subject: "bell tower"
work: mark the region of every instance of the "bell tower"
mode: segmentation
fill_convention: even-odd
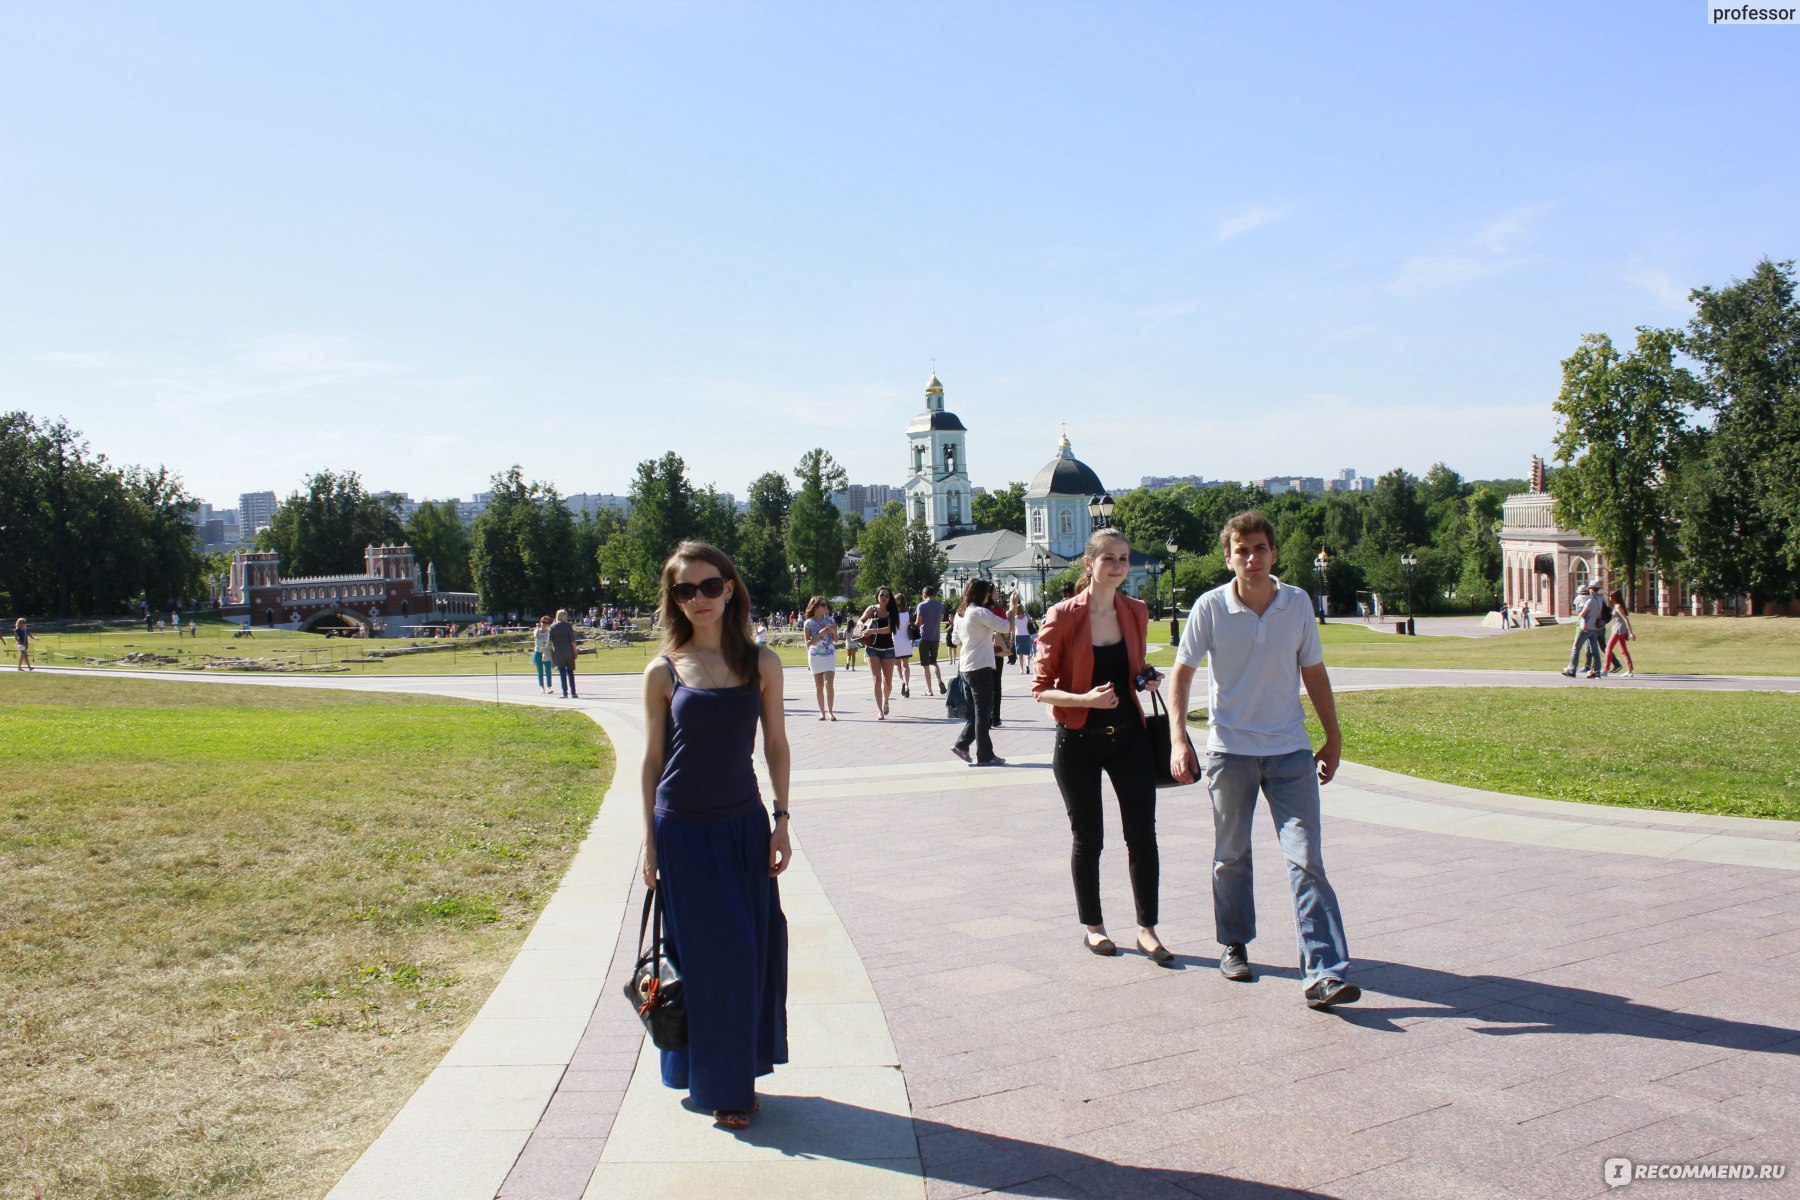
[[[966,429],[958,417],[944,408],[944,388],[934,371],[925,388],[926,408],[908,426],[908,473],[905,487],[907,519],[922,518],[935,540],[943,540],[972,526],[972,496],[966,459]]]

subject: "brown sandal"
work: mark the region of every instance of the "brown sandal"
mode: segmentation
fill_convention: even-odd
[[[716,1127],[734,1130],[743,1130],[749,1128],[752,1116],[761,1111],[760,1099],[754,1101],[750,1110],[719,1110],[714,1112],[714,1123]]]

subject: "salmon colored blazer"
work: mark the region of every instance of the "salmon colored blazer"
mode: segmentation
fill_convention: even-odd
[[[1047,612],[1038,632],[1032,690],[1034,697],[1049,688],[1082,694],[1093,687],[1094,658],[1090,629],[1090,592],[1085,589],[1072,598],[1056,604]],[[1146,669],[1148,607],[1142,602],[1116,591],[1113,601],[1134,677]],[[1056,723],[1073,730],[1084,727],[1092,708],[1051,706]],[[1142,721],[1142,704],[1138,709]]]

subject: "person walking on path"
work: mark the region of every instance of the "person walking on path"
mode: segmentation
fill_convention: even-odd
[[[915,611],[914,634],[922,679],[929,697],[945,690],[938,661],[945,611],[943,603],[937,599],[937,588],[929,585],[922,590],[922,599]],[[936,691],[932,690],[934,674],[936,678]]]
[[[1031,619],[1018,594],[1014,592],[1007,612],[1011,627],[1014,656],[1022,673],[1033,674],[1033,657],[1034,645]]]
[[[835,642],[837,626],[824,596],[814,596],[806,606],[807,619],[803,627],[808,653],[808,665],[814,681],[820,721],[835,720]]]
[[[532,661],[537,674],[538,687],[545,694],[552,694],[552,651],[550,641],[551,618],[547,615],[542,615],[532,631]]]
[[[910,671],[913,652],[912,614],[908,597],[904,594],[896,594],[895,601],[897,609],[894,639],[894,659],[895,669],[901,680],[900,688],[903,698],[910,698]]]
[[[663,1085],[688,1092],[691,1105],[714,1114],[715,1125],[745,1130],[759,1108],[754,1081],[786,1061],[787,928],[777,881],[793,858],[788,830],[790,753],[784,722],[782,664],[774,651],[756,646],[750,637],[749,596],[733,561],[714,546],[681,542],[660,573],[659,605],[664,633],[660,656],[643,673],[645,749],[641,775],[644,828],[642,879],[660,892],[671,956],[679,964],[688,1014],[688,1048],[660,1052]],[[763,805],[752,762],[759,724],[775,800],[772,815]]]
[[[575,634],[566,609],[558,608],[554,622],[549,626],[548,637],[552,659],[558,674],[562,698],[578,698],[575,679],[575,669],[577,656]]]
[[[878,720],[886,720],[892,689],[892,674],[894,662],[894,631],[898,622],[898,609],[892,590],[883,586],[878,588],[875,602],[865,609],[860,620],[859,632],[872,636],[864,639]]]
[[[1085,946],[1098,956],[1118,953],[1105,928],[1099,888],[1100,861],[1104,840],[1101,774],[1111,779],[1125,834],[1140,950],[1161,965],[1173,961],[1158,935],[1159,856],[1155,828],[1156,796],[1154,751],[1145,730],[1145,716],[1136,692],[1159,687],[1159,676],[1146,662],[1149,612],[1145,604],[1118,591],[1130,569],[1130,545],[1120,532],[1108,528],[1092,534],[1085,549],[1083,575],[1076,598],[1058,603],[1045,614],[1031,689],[1037,702],[1050,704],[1057,726],[1052,768],[1069,818],[1072,836],[1071,867],[1079,921],[1086,927]]]
[[[1615,588],[1609,597],[1612,610],[1603,668],[1608,673],[1618,670],[1618,655],[1623,657],[1625,679],[1634,677],[1635,670],[1628,644],[1635,636],[1627,612],[1627,608],[1621,589]]]
[[[994,754],[991,742],[990,727],[998,678],[995,651],[995,637],[1005,634],[1009,627],[1005,618],[992,611],[994,588],[990,580],[976,579],[966,583],[953,630],[959,649],[959,666],[968,686],[968,712],[963,729],[951,752],[964,761],[979,767],[1004,765],[1005,761]]]
[[[1587,584],[1579,587],[1574,614],[1578,623],[1568,665],[1561,673],[1570,678],[1577,676],[1577,663],[1585,646],[1587,652],[1586,678],[1600,679],[1602,614],[1602,601]]]
[[[30,642],[33,636],[28,629],[27,619],[22,616],[15,620],[14,634],[17,645],[18,658],[16,671],[34,671],[35,668],[30,659]]]
[[[1218,968],[1228,980],[1249,981],[1253,976],[1246,949],[1256,934],[1250,832],[1258,792],[1266,797],[1289,873],[1305,1002],[1316,1009],[1359,1000],[1361,990],[1348,980],[1348,946],[1338,900],[1325,872],[1322,851],[1320,785],[1331,782],[1340,764],[1342,739],[1309,594],[1272,575],[1278,557],[1273,526],[1254,509],[1231,518],[1221,532],[1221,547],[1235,578],[1195,599],[1177,654],[1172,683],[1172,720],[1185,722],[1191,683],[1202,660],[1209,661],[1207,748],[1203,767],[1185,736],[1172,739],[1171,772],[1179,783],[1203,776],[1212,800],[1215,828],[1213,891],[1216,938],[1223,948]],[[1313,752],[1297,694],[1303,685],[1326,735],[1322,747]]]

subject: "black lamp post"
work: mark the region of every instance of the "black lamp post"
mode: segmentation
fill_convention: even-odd
[[[1111,519],[1115,506],[1112,498],[1108,493],[1091,496],[1088,505],[1092,529],[1107,528],[1111,526]]]
[[[806,564],[789,564],[789,571],[793,581],[793,588],[796,606],[804,603],[804,598],[801,593],[801,584],[808,572]]]
[[[1161,560],[1153,555],[1146,558],[1146,569],[1148,574],[1151,597],[1151,617],[1154,618],[1154,610],[1160,602],[1160,595],[1158,586],[1163,565]]]
[[[1416,635],[1416,626],[1414,621],[1412,595],[1414,575],[1418,561],[1415,555],[1409,550],[1401,555],[1401,563],[1405,577],[1407,593],[1407,611],[1408,615],[1406,626],[1408,636]]]
[[[1048,554],[1041,547],[1034,555],[1033,564],[1039,576],[1040,585],[1037,596],[1037,601],[1046,612],[1049,606],[1044,593],[1047,585],[1047,577],[1048,571],[1053,564]]]
[[[1322,545],[1320,551],[1313,564],[1319,581],[1319,601],[1317,609],[1318,624],[1327,624],[1326,609],[1326,598],[1328,590],[1328,576],[1329,556],[1328,549]]]
[[[1164,543],[1168,556],[1168,572],[1171,583],[1170,624],[1169,645],[1176,646],[1179,642],[1177,570],[1179,561],[1180,546],[1175,538],[1171,537]]]

